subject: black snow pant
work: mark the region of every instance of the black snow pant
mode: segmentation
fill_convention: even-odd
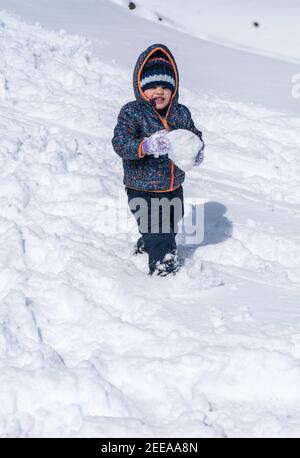
[[[131,188],[125,188],[127,193],[129,206],[132,213],[135,216],[141,236],[137,242],[136,249],[137,254],[144,251],[149,255],[149,272],[152,276],[153,273],[163,276],[174,273],[178,270],[177,251],[177,247],[175,237],[178,232],[178,225],[184,214],[183,188],[181,186],[173,191],[161,192],[153,192],[136,190]]]

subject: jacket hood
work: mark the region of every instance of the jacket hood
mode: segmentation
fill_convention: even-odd
[[[143,68],[148,59],[157,51],[163,52],[166,56],[167,60],[169,60],[172,64],[175,76],[176,86],[174,93],[172,94],[172,98],[170,104],[171,106],[169,111],[173,110],[174,106],[178,103],[179,93],[179,75],[177,65],[173,55],[167,46],[160,44],[154,44],[149,46],[146,50],[142,52],[138,58],[134,69],[133,78],[133,87],[136,100],[140,103],[151,105],[147,98],[143,94],[140,84],[140,79]]]

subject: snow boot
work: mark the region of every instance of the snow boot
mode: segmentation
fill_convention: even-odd
[[[176,275],[176,274],[179,270],[179,265],[177,257],[177,252],[173,253],[170,253],[165,256],[163,262],[157,262],[155,266],[155,267],[150,268],[149,274],[152,275],[156,275],[161,277],[165,277],[171,275]]]
[[[137,241],[135,245],[134,251],[134,255],[141,254],[145,253],[145,249],[144,244],[143,237],[140,237]]]

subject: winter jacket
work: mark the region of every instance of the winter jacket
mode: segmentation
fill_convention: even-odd
[[[120,110],[112,141],[114,150],[123,159],[124,177],[123,184],[130,188],[146,191],[153,191],[162,192],[171,191],[179,187],[185,179],[185,173],[170,160],[167,155],[156,158],[152,155],[144,155],[142,148],[143,139],[164,128],[175,129],[187,129],[202,138],[202,133],[196,129],[189,110],[187,107],[178,103],[179,93],[179,75],[175,60],[169,49],[164,44],[154,44],[146,49],[139,57],[135,66],[133,77],[133,86],[136,99],[124,105]],[[173,66],[176,83],[176,88],[172,96],[166,116],[163,118],[142,92],[140,84],[140,79],[143,68],[147,60],[158,50],[163,51]]]

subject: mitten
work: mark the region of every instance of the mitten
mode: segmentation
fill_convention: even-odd
[[[144,139],[143,146],[143,150],[145,154],[152,154],[156,157],[167,154],[170,150],[171,146],[166,134],[168,133],[164,130],[161,130]]]

